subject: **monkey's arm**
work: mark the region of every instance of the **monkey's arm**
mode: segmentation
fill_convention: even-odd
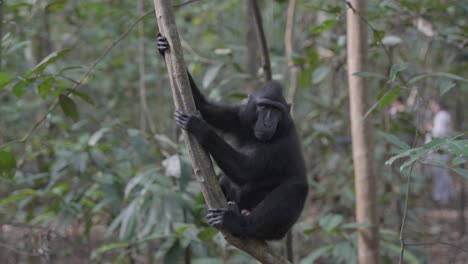
[[[208,101],[200,91],[195,82],[192,76],[188,70],[187,71],[189,80],[192,93],[196,107],[199,110],[205,121],[215,128],[221,131],[228,133],[232,133],[238,130],[240,126],[240,122],[238,114],[240,110],[240,106],[233,106],[215,103]],[[158,32],[157,41],[157,45],[159,53],[164,57],[165,53],[170,47],[168,42],[166,38]]]
[[[176,110],[175,117],[178,126],[195,136],[201,145],[210,153],[217,164],[226,175],[228,177],[235,183],[239,185],[245,184],[246,180],[245,172],[250,171],[251,161],[248,156],[237,151],[216,133],[204,120],[193,115],[187,114],[179,110]]]

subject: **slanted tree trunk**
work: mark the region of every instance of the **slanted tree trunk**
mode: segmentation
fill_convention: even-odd
[[[355,179],[356,201],[356,214],[357,222],[369,225],[358,229],[358,256],[360,264],[379,264],[379,234],[378,217],[376,197],[377,197],[377,190],[376,177],[374,165],[374,147],[373,130],[370,116],[364,119],[363,118],[367,110],[370,106],[369,101],[369,90],[365,79],[357,76],[352,76],[353,73],[367,70],[367,27],[364,21],[366,20],[366,0],[350,0],[347,4],[351,6],[347,11],[347,55],[351,121],[352,147]]]
[[[153,0],[155,8],[159,30],[167,39],[171,48],[165,54],[165,58],[168,70],[172,92],[176,108],[180,109],[188,113],[195,113],[195,107],[189,84],[180,41],[177,30],[171,4],[171,1],[161,0]],[[197,181],[200,183],[202,192],[206,203],[209,208],[215,208],[226,207],[226,202],[214,173],[212,165],[208,155],[201,147],[193,136],[184,131],[184,137],[193,165]],[[262,263],[289,263],[285,258],[277,254],[265,241],[251,240],[243,240],[235,237],[223,231],[224,238],[234,246],[244,251],[252,256]]]

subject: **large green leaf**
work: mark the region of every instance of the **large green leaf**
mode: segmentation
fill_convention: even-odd
[[[95,104],[94,100],[87,94],[76,90],[77,89],[67,89],[67,91],[68,91],[72,94],[79,97],[83,100],[89,104],[94,106]]]
[[[439,86],[440,94],[441,95],[442,95],[446,93],[452,89],[452,88],[456,86],[455,82],[448,80],[442,80]]]
[[[38,86],[38,90],[39,94],[42,99],[46,99],[47,95],[48,95],[52,88],[53,82],[54,84],[55,79],[53,76],[49,76]]]
[[[79,117],[78,111],[75,103],[71,98],[63,94],[62,93],[59,97],[59,103],[61,108],[65,114],[65,115],[69,117],[74,121],[78,121]]]
[[[36,66],[25,74],[24,77],[27,78],[31,77],[34,74],[39,74],[43,72],[47,66],[56,61],[70,52],[73,49],[65,49],[63,50],[54,52],[50,54],[45,58]]]
[[[401,87],[395,87],[393,88],[382,96],[379,101],[379,108],[382,109],[390,103],[396,100],[399,96],[403,90]]]
[[[468,79],[462,77],[454,74],[442,72],[434,72],[430,73],[420,74],[412,77],[408,82],[410,84],[414,83],[425,78],[432,77],[442,77],[450,79],[457,81],[468,82]]]
[[[387,77],[379,73],[367,72],[355,72],[351,75],[355,76],[364,77],[372,78],[383,79],[387,79]]]
[[[459,168],[452,168],[453,171],[462,176],[466,179],[468,180],[468,171],[467,169]]]
[[[312,30],[311,30],[313,34],[319,34],[334,27],[334,26],[338,24],[338,20],[336,19],[328,19],[330,20],[326,20],[320,25],[312,28]]]
[[[395,80],[397,73],[406,70],[409,66],[409,64],[407,63],[402,63],[400,64],[396,64],[392,65],[390,72],[389,79],[393,81]]]
[[[14,174],[16,167],[16,161],[15,157],[12,153],[4,151],[0,151],[0,176],[3,177],[7,178],[11,178],[15,175]]]
[[[203,79],[203,87],[205,88],[209,87],[214,80],[218,74],[220,70],[223,66],[223,64],[219,64],[221,65],[216,65],[209,68],[206,73]]]
[[[302,264],[313,264],[319,258],[327,254],[333,249],[333,245],[326,245],[315,250],[310,254],[306,257],[302,259],[299,263]]]
[[[22,200],[26,198],[35,196],[39,193],[35,190],[31,189],[23,189],[16,192],[5,198],[0,200],[0,206],[6,205],[12,203]]]
[[[397,137],[391,134],[383,132],[384,131],[379,131],[378,134],[383,137],[388,141],[392,143],[393,145],[397,146],[402,149],[405,150],[409,149],[410,147],[407,143],[401,140]]]
[[[6,87],[7,84],[11,82],[11,80],[9,78],[9,74],[6,72],[0,72],[0,90]]]

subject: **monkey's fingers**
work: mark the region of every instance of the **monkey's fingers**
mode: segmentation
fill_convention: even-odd
[[[160,33],[158,33],[157,36],[157,45],[159,53],[163,56],[164,56],[165,51],[169,49],[169,44],[166,38]]]
[[[225,209],[210,209],[206,216],[207,216],[207,221],[211,226],[216,227],[222,226],[223,222],[224,215],[227,210]]]

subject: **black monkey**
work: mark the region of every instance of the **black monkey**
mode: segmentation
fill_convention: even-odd
[[[193,135],[209,153],[224,173],[220,180],[221,187],[228,201],[228,208],[209,209],[207,215],[208,223],[217,228],[221,228],[239,237],[272,240],[282,238],[297,220],[304,206],[308,190],[305,167],[296,130],[289,112],[290,108],[282,94],[282,87],[278,82],[270,81],[260,90],[250,95],[247,103],[240,105],[227,105],[208,101],[200,92],[189,72],[188,74],[191,88],[196,106],[202,118],[176,110],[175,119],[179,126]],[[158,34],[157,42],[159,51],[163,56],[169,45],[166,38]],[[229,145],[215,130],[234,139]]]

